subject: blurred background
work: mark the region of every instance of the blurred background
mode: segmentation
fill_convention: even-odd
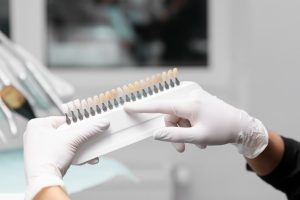
[[[300,36],[300,2],[291,0],[253,0],[249,1],[229,0],[220,1],[216,0],[125,0],[121,1],[107,0],[72,1],[68,0],[0,0],[0,29],[13,41],[22,46],[45,65],[48,72],[64,80],[74,87],[75,92],[62,100],[87,97],[164,70],[174,66],[179,67],[179,75],[181,80],[197,81],[205,89],[232,104],[244,109],[264,122],[266,126],[285,136],[300,140],[298,121],[300,117],[298,105],[300,98],[299,88],[300,82]],[[111,153],[108,156],[122,162],[140,178],[140,183],[134,183],[117,177],[110,181],[72,195],[72,199],[81,199],[85,197],[92,199],[108,198],[112,199],[129,198],[184,200],[207,199],[211,200],[224,199],[262,199],[285,200],[285,196],[260,180],[255,174],[246,171],[244,159],[237,153],[233,146],[213,147],[203,150],[189,145],[185,153],[179,154],[168,144],[149,139]],[[1,144],[0,149],[5,150],[20,147],[22,142],[21,134],[26,124],[26,120],[16,115],[20,135],[6,144]],[[7,128],[1,125],[4,134]]]

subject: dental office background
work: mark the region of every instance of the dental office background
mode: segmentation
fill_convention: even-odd
[[[15,42],[21,45],[47,66],[49,70],[74,86],[75,90],[73,98],[83,98],[124,84],[167,69],[163,66],[179,66],[181,80],[189,80],[198,82],[207,90],[230,103],[246,110],[261,120],[270,128],[286,136],[300,140],[298,121],[300,117],[298,106],[300,99],[299,85],[300,47],[300,1],[284,0],[250,0],[246,1],[232,0],[148,0],[101,1],[67,0],[0,0],[0,29],[4,32]],[[179,154],[168,144],[149,139],[116,151],[108,155],[126,165],[141,181],[136,183],[117,177],[105,183],[71,195],[72,199],[81,199],[85,197],[92,199],[133,199],[208,199],[212,200],[223,199],[265,199],[284,200],[285,196],[260,180],[255,174],[246,171],[244,159],[236,152],[233,146],[213,147],[201,150],[190,144],[185,153]],[[18,138],[0,146],[1,151],[22,146],[22,137]],[[22,118],[18,118],[19,129],[24,130],[26,123]],[[176,11],[171,10],[176,6]]]

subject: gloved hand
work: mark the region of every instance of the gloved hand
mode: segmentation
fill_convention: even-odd
[[[127,103],[124,106],[125,111],[137,113],[165,113],[165,123],[167,127],[162,128],[154,132],[154,138],[158,140],[173,142],[177,150],[181,153],[185,148],[184,143],[191,143],[196,145],[201,148],[204,148],[208,145],[221,145],[229,143],[235,144],[238,148],[239,152],[249,159],[254,158],[260,154],[266,147],[268,143],[268,133],[265,127],[259,120],[252,117],[242,110],[240,110],[226,103],[202,89],[190,93],[192,94],[180,100],[155,100],[143,102]]]
[[[38,118],[29,121],[23,138],[24,146],[24,151],[25,169],[28,186],[25,196],[25,199],[31,200],[43,188],[51,186],[63,186],[62,178],[66,173],[79,146],[97,134],[103,133],[109,126],[109,122],[106,120],[95,117],[95,118],[88,120],[84,120],[70,126],[59,128],[65,121],[65,117],[49,117],[45,118]]]

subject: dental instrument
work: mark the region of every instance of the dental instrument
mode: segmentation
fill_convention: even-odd
[[[36,84],[44,93],[57,109],[61,112],[60,106],[62,102],[57,93],[48,82],[46,78],[45,74],[42,73],[40,69],[39,70],[29,58],[28,60],[28,55],[24,55],[24,50],[20,47],[12,42],[0,31],[0,40],[2,44],[7,50],[9,52],[23,65],[34,79]],[[42,102],[45,103],[46,101]],[[35,63],[37,66],[36,62]]]

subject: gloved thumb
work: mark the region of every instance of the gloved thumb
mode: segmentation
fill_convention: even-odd
[[[153,134],[154,139],[158,140],[171,142],[176,143],[195,143],[195,139],[194,128],[176,127],[166,127],[155,131]]]
[[[72,139],[75,143],[75,144],[80,145],[80,144],[85,142],[95,135],[102,133],[107,130],[110,124],[108,120],[99,118],[93,118],[95,119],[85,120],[81,121],[76,124],[74,124],[70,134],[69,134]]]

